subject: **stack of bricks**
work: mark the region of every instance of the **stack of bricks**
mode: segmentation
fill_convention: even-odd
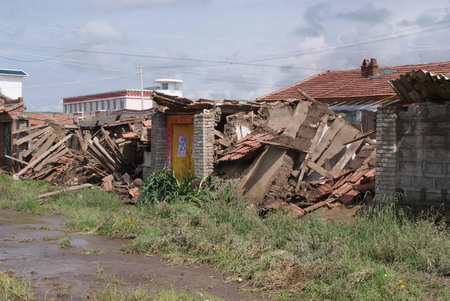
[[[396,129],[398,106],[387,106],[385,107],[379,107],[377,111],[376,128],[376,162],[377,180],[376,187],[377,193],[389,196],[393,196],[396,191],[396,167],[397,145],[397,134]]]
[[[214,156],[214,137],[215,115],[212,113],[206,112],[205,112],[194,115],[194,137],[193,142],[194,172],[196,177],[201,178],[208,176],[213,172]]]
[[[168,162],[166,157],[167,155],[167,121],[166,114],[162,113],[157,113],[152,116],[151,142],[151,171],[154,172],[162,169],[166,167]]]

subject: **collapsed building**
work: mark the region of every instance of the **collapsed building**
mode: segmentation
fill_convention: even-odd
[[[168,108],[153,115],[151,149],[152,167],[154,171],[171,166],[179,179],[183,174],[190,173],[198,177],[203,177],[215,173],[226,178],[239,179],[241,190],[248,201],[259,208],[271,207],[274,202],[282,201],[301,214],[332,203],[339,200],[344,203],[349,203],[363,193],[374,189],[375,146],[368,133],[362,133],[360,125],[350,123],[344,120],[342,115],[334,113],[327,104],[316,101],[300,90],[301,95],[295,100],[264,103],[229,101],[216,102],[202,99],[194,100],[154,93],[154,99],[159,105]]]

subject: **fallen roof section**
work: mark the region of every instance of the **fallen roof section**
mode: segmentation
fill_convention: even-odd
[[[400,75],[400,77],[391,81],[392,84],[395,88],[403,104],[430,102],[449,101],[450,99],[450,78],[442,74],[435,74],[435,73],[419,69],[421,70],[413,70],[404,74]]]

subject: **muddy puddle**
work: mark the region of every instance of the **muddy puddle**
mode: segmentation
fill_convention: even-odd
[[[227,275],[222,275],[208,267],[198,267],[166,264],[159,256],[146,256],[138,254],[120,254],[120,247],[127,241],[108,239],[97,236],[66,233],[61,225],[61,218],[53,216],[37,216],[6,210],[0,210],[0,271],[15,271],[16,275],[25,277],[30,280],[35,297],[39,300],[43,300],[54,297],[58,300],[85,300],[109,284],[117,285],[118,289],[125,290],[138,287],[154,292],[166,289],[172,289],[193,294],[203,293],[231,300],[257,300],[259,297],[242,292],[243,283],[226,282]]]

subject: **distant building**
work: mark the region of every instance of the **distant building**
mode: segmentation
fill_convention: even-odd
[[[161,85],[158,86],[146,88],[142,91],[142,98],[140,89],[128,89],[116,91],[85,95],[66,98],[63,99],[64,113],[72,115],[82,119],[90,117],[102,112],[115,111],[124,109],[129,110],[146,110],[155,106],[151,95],[153,91],[156,91],[170,95],[182,97],[182,91],[179,89],[183,81],[178,79],[156,79],[155,82]]]
[[[11,99],[17,99],[22,97],[22,82],[23,78],[29,75],[22,70],[10,69],[0,69],[0,93],[7,97]]]

